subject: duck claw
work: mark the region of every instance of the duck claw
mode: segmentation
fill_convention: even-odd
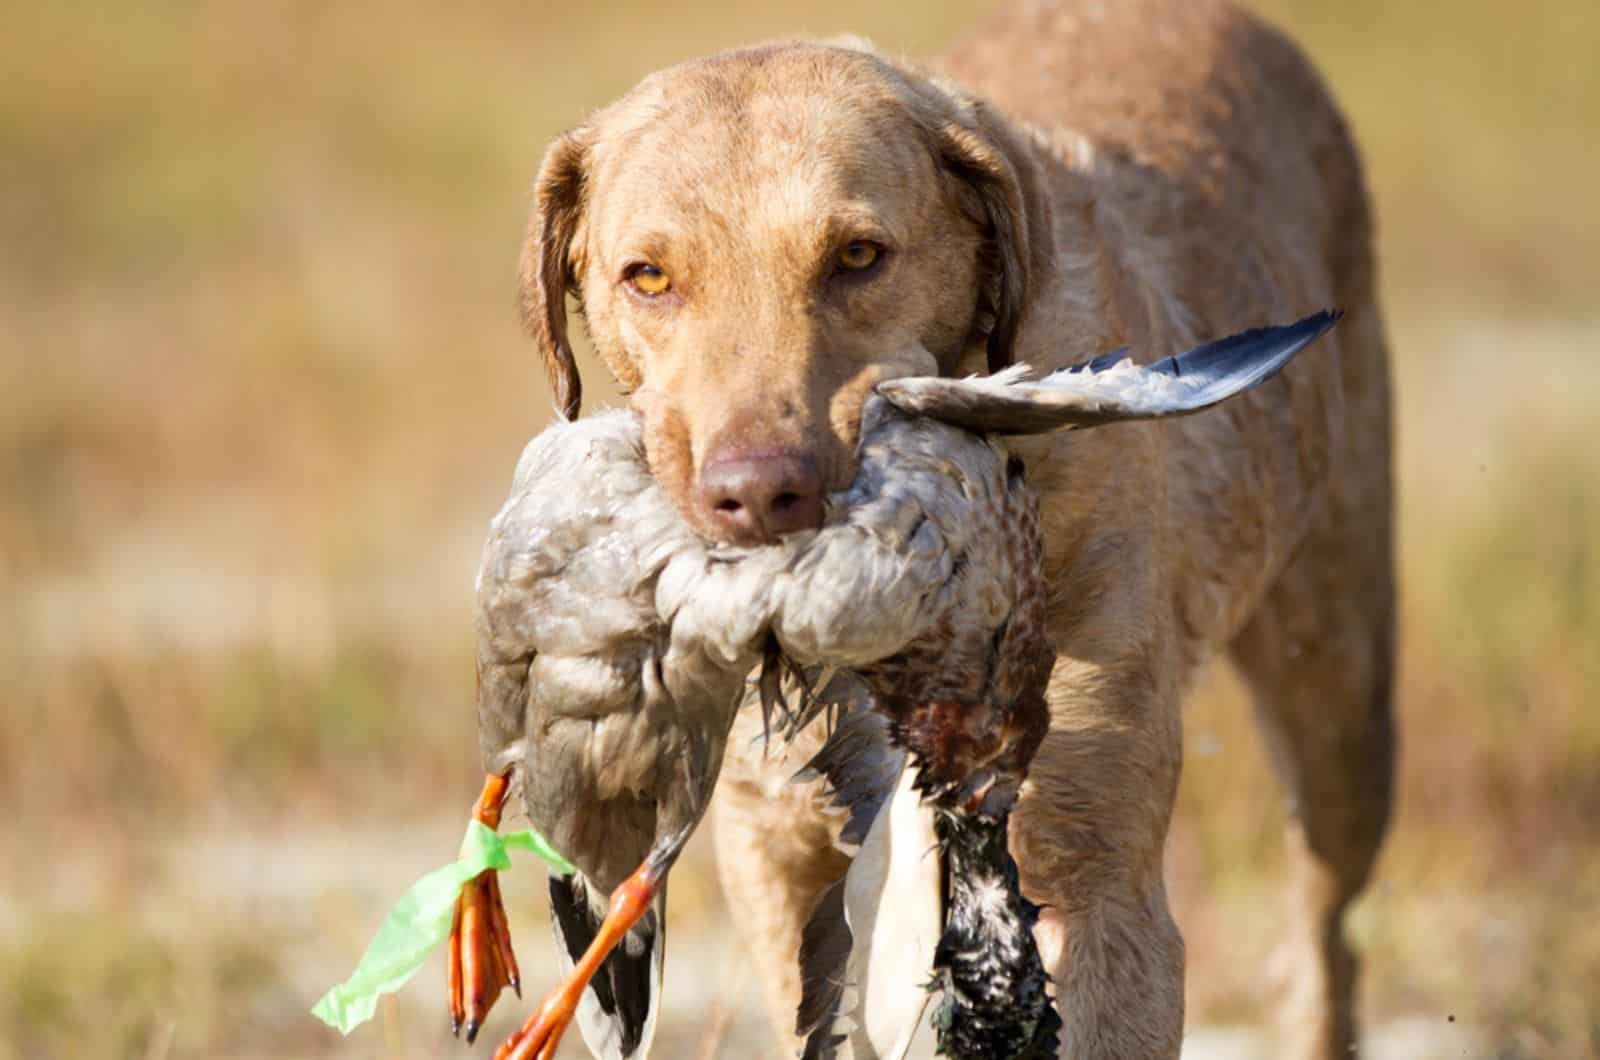
[[[468,1043],[473,1043],[486,1016],[505,987],[510,986],[520,998],[520,980],[496,870],[484,871],[463,885],[457,899],[447,950],[447,991],[452,1035],[458,1035],[464,1026]],[[507,777],[489,776],[473,813],[475,818],[491,828],[497,827],[507,786]]]
[[[463,886],[459,897],[447,952],[447,983],[452,1031],[457,1034],[464,1026],[467,1042],[473,1042],[482,1023],[506,986],[516,988],[518,978],[496,871],[488,869]]]

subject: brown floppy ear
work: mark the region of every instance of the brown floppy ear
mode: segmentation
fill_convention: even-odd
[[[578,262],[572,249],[581,221],[585,197],[585,176],[589,136],[587,128],[580,127],[559,137],[547,150],[534,188],[534,204],[523,249],[519,273],[519,301],[524,326],[540,347],[559,411],[566,420],[576,419],[581,407],[581,381],[567,333],[566,294],[577,289]]]
[[[994,373],[1013,363],[1013,349],[1032,289],[1035,257],[1047,231],[1034,175],[1015,133],[981,102],[950,93],[959,110],[955,116],[947,114],[933,128],[940,164],[965,185],[965,199],[982,224],[985,244],[980,263],[984,275],[980,309],[991,317],[986,343],[988,367]]]

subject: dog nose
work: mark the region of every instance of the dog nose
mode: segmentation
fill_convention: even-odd
[[[814,456],[801,450],[784,449],[773,451],[731,454],[714,458],[701,470],[698,498],[702,512],[724,541],[745,545],[769,543],[782,534],[819,527],[822,516],[823,486]]]

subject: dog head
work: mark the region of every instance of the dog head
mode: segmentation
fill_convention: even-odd
[[[819,524],[824,496],[852,479],[863,402],[876,383],[899,376],[948,374],[968,351],[982,350],[990,371],[1006,366],[1029,298],[1038,229],[1037,204],[1012,133],[971,99],[855,45],[786,43],[719,55],[660,72],[549,147],[537,181],[521,276],[521,304],[564,416],[577,415],[582,391],[567,334],[566,298],[576,298],[598,352],[643,414],[650,467],[694,526],[712,538],[749,544]]]

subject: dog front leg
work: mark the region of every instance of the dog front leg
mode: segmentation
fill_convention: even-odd
[[[1045,966],[1052,976],[1063,1025],[1061,1056],[1073,1060],[1177,1060],[1181,1044],[1184,1013],[1184,945],[1168,907],[1163,875],[1163,848],[1177,787],[1182,744],[1177,693],[1153,694],[1150,679],[1107,680],[1103,673],[1088,681],[1080,665],[1064,657],[1051,684],[1052,727],[1041,746],[1012,817],[1010,847],[1019,864],[1024,894],[1045,908],[1035,932]]]

